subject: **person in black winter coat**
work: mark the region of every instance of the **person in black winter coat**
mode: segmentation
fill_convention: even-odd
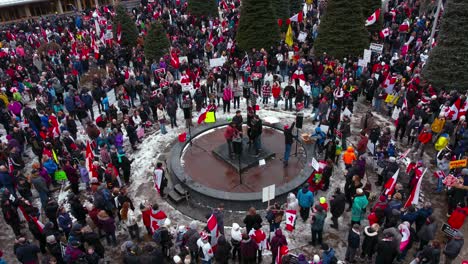
[[[81,236],[83,243],[87,243],[89,246],[93,247],[94,252],[101,258],[103,258],[104,257],[105,249],[100,240],[100,236],[97,233],[93,232],[89,226],[86,226],[81,229],[82,236]]]
[[[136,150],[136,143],[138,142],[138,138],[137,134],[136,129],[132,124],[130,124],[128,119],[125,119],[124,122],[127,134],[129,138],[129,140],[133,150]]]
[[[55,228],[59,229],[58,228],[57,220],[58,214],[58,208],[59,208],[58,204],[54,199],[50,198],[45,208],[45,214],[48,219],[54,224]]]
[[[377,255],[375,260],[375,264],[392,264],[394,260],[397,256],[399,254],[398,249],[393,245],[395,245],[394,241],[395,239],[391,233],[384,233],[384,235],[383,239],[378,242],[376,249]]]
[[[246,233],[248,234],[255,224],[257,224],[261,225],[262,221],[262,219],[260,215],[256,213],[256,209],[253,207],[251,207],[248,212],[248,215],[244,218],[243,222],[246,226]]]
[[[293,142],[294,136],[292,132],[294,128],[295,124],[295,122],[294,122],[290,125],[292,126],[285,125],[284,127],[285,147],[284,157],[283,162],[283,166],[286,167],[288,166],[288,162],[291,151],[292,146]]]
[[[230,258],[229,257],[231,249],[232,248],[230,244],[226,240],[224,236],[222,234],[218,239],[217,249],[216,250],[214,256],[216,263],[225,264],[227,264],[228,263]]]
[[[85,209],[77,196],[71,196],[73,197],[69,200],[71,213],[73,217],[75,217],[80,224],[85,225],[86,225],[86,220],[87,210]]]
[[[360,229],[359,231],[360,226],[358,224],[354,224],[352,228],[350,230],[348,234],[348,246],[346,252],[345,260],[350,263],[355,263],[355,256],[360,245]]]
[[[17,258],[20,263],[38,263],[38,253],[40,253],[40,250],[38,246],[34,244],[29,243],[24,237],[21,237],[17,240],[15,240],[14,248],[14,252]]]
[[[345,209],[346,203],[346,199],[345,195],[341,192],[340,188],[337,188],[330,202],[330,211],[332,215],[331,219],[333,223],[330,227],[338,229],[338,219],[343,213]]]
[[[56,237],[52,235],[46,237],[47,247],[48,252],[56,259],[58,264],[63,264],[65,263],[62,256],[61,247],[59,242],[58,244]]]
[[[360,257],[363,259],[367,257],[369,263],[372,259],[373,254],[375,253],[378,242],[378,232],[379,226],[378,224],[374,224],[371,226],[366,226],[364,229],[364,238],[362,244]]]

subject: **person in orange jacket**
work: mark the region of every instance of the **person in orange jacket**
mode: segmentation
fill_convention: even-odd
[[[418,143],[418,148],[420,148],[419,153],[421,159],[424,153],[424,150],[429,142],[431,142],[432,138],[432,136],[431,129],[429,124],[425,124],[423,129],[420,133],[418,137],[419,145]]]
[[[345,164],[346,169],[348,169],[352,166],[352,162],[355,160],[357,160],[357,158],[354,152],[354,148],[352,146],[348,146],[347,150],[346,151],[343,155],[343,160]]]

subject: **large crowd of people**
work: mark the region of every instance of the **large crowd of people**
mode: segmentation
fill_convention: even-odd
[[[384,40],[373,34],[369,38],[385,46],[381,54],[374,52],[367,66],[358,65],[358,58],[335,59],[326,54],[311,55],[323,6],[314,1],[306,6],[303,22],[291,22],[297,38],[299,31],[307,31],[307,38],[301,42],[296,38],[292,47],[282,42],[275,46],[241,53],[235,43],[240,0],[219,0],[219,17],[199,18],[189,14],[186,1],[143,1],[129,13],[139,29],[138,45],[130,49],[120,45],[118,39],[106,39],[104,32],[115,16],[112,5],[63,16],[51,16],[2,25],[0,49],[0,122],[3,127],[0,148],[0,171],[1,205],[4,221],[15,235],[14,248],[0,247],[0,263],[15,263],[13,259],[2,259],[3,252],[12,251],[20,263],[100,263],[112,247],[120,246],[123,263],[206,263],[219,262],[260,263],[264,252],[271,251],[271,263],[291,262],[332,264],[342,260],[352,264],[360,260],[378,264],[385,263],[454,263],[463,248],[464,236],[461,230],[467,213],[468,167],[451,167],[450,161],[465,159],[468,146],[468,131],[466,127],[467,94],[432,86],[419,75],[427,59],[427,50],[438,43],[429,43],[430,30],[434,21],[435,7],[415,1],[387,1],[383,22],[394,30]],[[148,131],[157,130],[164,135],[183,121],[188,128],[197,112],[231,112],[231,104],[236,113],[225,139],[231,144],[245,115],[253,134],[251,140],[259,153],[256,130],[261,130],[261,121],[257,114],[260,108],[278,112],[291,111],[310,113],[304,121],[313,124],[315,143],[324,166],[320,179],[313,179],[288,196],[286,204],[275,203],[262,217],[253,207],[249,209],[246,217],[225,230],[222,204],[212,212],[219,230],[213,234],[210,222],[172,223],[157,204],[134,204],[128,188],[132,183],[132,153],[143,150],[140,145]],[[310,245],[321,252],[315,256],[288,254],[284,214],[289,211],[294,211],[311,229]],[[433,186],[434,192],[447,194],[447,220],[435,218],[430,201],[413,204],[415,193],[419,195],[422,177],[431,164],[436,164],[437,185]],[[145,59],[143,40],[153,20],[161,20],[170,38],[171,52],[156,62]],[[346,254],[339,255],[332,241],[322,240],[328,216],[332,222],[331,228],[348,231]],[[155,194],[164,197],[164,188],[168,183],[162,163],[158,163],[154,171]],[[285,126],[285,167],[294,140],[301,140],[291,133],[295,124]],[[449,238],[442,240],[436,234],[445,221],[454,230]],[[377,165],[376,182],[369,181],[365,170],[371,160]],[[369,108],[359,122],[352,118],[357,103]],[[224,66],[210,67],[209,59],[225,58]],[[392,119],[394,126],[382,127],[376,117]],[[339,225],[338,219],[350,211],[350,225]],[[127,241],[119,241],[115,235],[119,229],[128,233]],[[333,184],[332,176],[345,178],[345,187]],[[360,131],[356,142],[352,142],[351,127]],[[343,176],[336,173],[342,160],[346,168]],[[66,199],[59,200],[58,193],[68,193]],[[324,196],[329,189],[331,199],[327,202]],[[408,156],[413,162],[401,165]],[[372,193],[371,186],[378,190],[378,195]],[[261,224],[268,223],[268,231]]]

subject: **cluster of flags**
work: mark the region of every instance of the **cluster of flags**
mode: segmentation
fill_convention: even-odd
[[[410,195],[404,205],[404,209],[412,205],[418,204],[421,190],[421,186],[423,177],[427,170],[427,167],[421,174],[421,175],[418,180],[416,185],[411,191]],[[399,168],[390,179],[385,183],[384,188],[383,194],[386,196],[393,195],[395,191],[395,188],[400,170]]]

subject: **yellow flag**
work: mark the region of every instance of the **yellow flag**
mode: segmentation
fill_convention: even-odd
[[[285,43],[290,46],[294,45],[293,44],[293,34],[291,24],[289,24],[288,29],[286,34]]]

